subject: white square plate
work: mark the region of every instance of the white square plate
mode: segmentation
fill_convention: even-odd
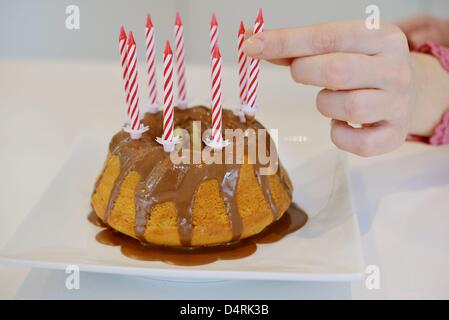
[[[110,137],[106,135],[88,134],[80,138],[69,157],[38,203],[12,237],[0,251],[0,263],[8,263],[52,269],[63,269],[68,265],[76,264],[83,271],[136,275],[148,277],[176,279],[248,279],[271,280],[324,281],[351,281],[360,280],[363,275],[363,264],[359,231],[356,217],[353,212],[346,175],[346,162],[344,154],[332,149],[320,153],[312,159],[299,160],[298,148],[280,148],[281,159],[286,159],[285,163],[295,163],[286,166],[295,187],[294,199],[309,215],[309,220],[306,226],[276,243],[268,244],[260,244],[254,255],[238,260],[222,260],[202,266],[184,267],[169,265],[162,262],[149,262],[130,259],[122,255],[119,247],[111,247],[100,244],[94,238],[99,229],[88,222],[86,217],[90,210],[90,197],[95,179],[101,169]],[[302,148],[300,153],[305,154],[307,148]]]

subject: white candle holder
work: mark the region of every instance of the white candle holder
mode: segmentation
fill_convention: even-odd
[[[181,137],[175,136],[172,141],[165,140],[161,137],[156,137],[156,142],[157,142],[163,146],[165,152],[172,152],[175,150],[175,146],[180,143],[181,139],[179,138]]]
[[[252,109],[249,105],[245,105],[243,108],[243,110],[246,120],[251,120],[255,118],[255,114],[256,114],[259,108],[258,105],[255,105]]]
[[[123,128],[124,131],[130,134],[131,138],[131,139],[136,140],[140,139],[143,133],[149,130],[149,128],[150,127],[141,125],[139,129],[132,129],[130,125],[131,124],[125,124],[125,126]]]
[[[178,100],[175,104],[175,106],[182,110],[184,110],[188,108],[190,103],[190,100],[188,99],[184,100]]]
[[[255,105],[252,109],[249,105],[245,104],[242,108],[244,114],[254,117],[259,108],[258,105]]]
[[[160,107],[163,105],[161,103],[157,101],[156,103],[151,103],[148,101],[146,105],[146,111],[149,113],[154,114],[160,111]]]
[[[245,115],[243,109],[244,111],[245,104],[241,105],[239,106],[241,107],[237,107],[232,110],[233,114],[239,117],[241,123],[245,123],[246,121]]]
[[[211,134],[209,133],[204,137],[203,141],[207,146],[212,148],[213,149],[219,150],[229,145],[229,140],[226,140],[222,139],[221,142],[217,142],[212,139],[211,138]]]

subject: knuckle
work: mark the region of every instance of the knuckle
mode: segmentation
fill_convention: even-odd
[[[407,131],[406,127],[400,126],[396,126],[391,134],[390,139],[391,141],[388,147],[382,152],[385,153],[391,151],[392,151],[398,148],[406,141],[407,135]]]
[[[404,103],[403,101],[400,105],[393,106],[391,113],[394,115],[390,119],[395,119],[400,122],[403,126],[405,128],[408,126],[411,119],[411,107],[414,103],[408,100],[409,99],[404,99]],[[404,136],[408,136],[407,135],[408,130],[406,128],[404,135]]]
[[[405,90],[411,87],[412,83],[412,74],[411,67],[407,65],[402,65],[398,66],[394,66],[388,69],[385,73],[386,82],[395,88]]]
[[[324,105],[324,101],[325,97],[323,95],[322,91],[321,91],[317,94],[316,99],[316,105],[319,111],[320,110],[321,112],[321,108],[322,109]]]
[[[287,43],[288,43],[288,36],[285,32],[281,32],[277,38],[276,44],[277,50],[277,56],[287,56],[289,55]]]
[[[337,130],[335,126],[333,125],[332,124],[330,134],[331,140],[333,144],[340,148],[341,147],[339,142]]]
[[[408,53],[408,45],[407,38],[403,31],[397,26],[393,24],[383,24],[383,32],[381,37],[381,41],[384,47],[388,47],[392,49],[400,50],[402,49]]]
[[[396,148],[402,145],[406,140],[408,135],[408,131],[406,126],[405,125],[399,127],[396,133],[396,137],[395,142],[396,140],[395,146]]]
[[[295,71],[293,64],[292,64],[290,68],[290,72],[291,76],[294,81],[294,82],[298,83],[300,82],[297,74]]]
[[[299,61],[298,59],[294,59],[290,66],[290,73],[293,80],[298,83],[301,83],[301,76],[300,78],[301,73],[297,71],[299,67]]]
[[[362,96],[357,93],[353,92],[348,94],[344,108],[345,108],[345,112],[349,121],[351,122],[358,123],[363,123],[364,120],[366,115],[365,114],[363,106],[362,97]]]
[[[318,94],[316,98],[316,105],[318,110],[322,115],[327,116],[328,112],[325,110],[327,110],[326,105],[327,107],[328,96],[328,92],[324,90],[321,90]]]
[[[324,53],[332,52],[336,49],[337,39],[337,35],[332,29],[323,27],[319,27],[314,29],[311,35],[311,42],[313,49],[319,52]]]
[[[354,153],[362,157],[369,157],[375,155],[375,146],[373,142],[373,139],[369,136],[361,136],[359,141],[358,142],[355,147]]]
[[[337,58],[329,59],[325,66],[324,71],[324,77],[326,82],[329,87],[333,89],[344,88],[349,80],[349,65],[342,59]]]

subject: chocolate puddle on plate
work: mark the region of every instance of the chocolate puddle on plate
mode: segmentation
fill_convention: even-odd
[[[303,227],[306,223],[308,219],[307,214],[295,204],[293,203],[280,219],[269,226],[265,230],[258,234],[249,238],[241,240],[237,242],[223,245],[195,248],[174,248],[144,244],[135,239],[114,230],[108,227],[92,211],[88,216],[88,220],[93,224],[104,229],[98,232],[95,239],[100,243],[110,246],[120,246],[122,254],[132,259],[148,261],[159,261],[173,265],[186,266],[195,266],[207,264],[220,260],[231,260],[244,258],[249,256],[256,252],[258,244],[265,244],[277,242],[287,235],[296,231]]]

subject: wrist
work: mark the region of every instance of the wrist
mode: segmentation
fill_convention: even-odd
[[[414,74],[415,86],[415,103],[411,110],[409,133],[427,137],[432,135],[436,126],[441,120],[443,114],[449,107],[449,72],[444,69],[436,58],[430,55],[418,53],[411,53],[411,61]]]

